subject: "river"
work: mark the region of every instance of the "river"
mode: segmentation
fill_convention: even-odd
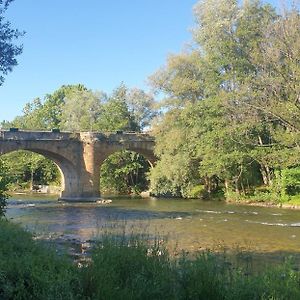
[[[300,250],[300,211],[275,208],[228,204],[216,201],[209,201],[174,199],[161,199],[145,198],[141,199],[129,198],[114,198],[111,204],[81,203],[70,203],[58,202],[55,197],[15,195],[8,200],[7,217],[13,221],[34,232],[38,235],[58,236],[67,239],[75,239],[83,242],[93,238],[103,231],[121,229],[126,227],[126,231],[145,231],[151,235],[159,235],[168,239],[168,243],[180,250],[194,251],[209,248],[214,249],[220,246],[232,249],[238,246],[256,253],[289,254],[295,254],[299,256]]]

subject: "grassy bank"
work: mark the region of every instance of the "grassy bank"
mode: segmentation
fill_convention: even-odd
[[[100,242],[95,245],[91,258],[91,262],[78,266],[69,257],[56,253],[55,249],[32,239],[31,235],[19,227],[4,220],[0,220],[0,299],[167,299],[300,299],[300,275],[288,263],[275,267],[270,267],[259,273],[252,270],[248,267],[241,267],[231,263],[226,255],[215,254],[209,251],[199,254],[192,260],[183,253],[176,258],[171,259],[169,254],[158,241],[147,242],[140,237],[132,236],[128,237],[124,235],[116,236],[105,235]]]

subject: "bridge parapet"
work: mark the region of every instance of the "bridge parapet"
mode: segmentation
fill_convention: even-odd
[[[80,133],[64,132],[40,131],[29,131],[21,130],[15,131],[5,130],[1,130],[0,133],[0,140],[14,140],[25,141],[23,140],[30,141],[36,141],[41,140],[39,141],[59,140],[69,140],[80,139]]]
[[[56,132],[50,131],[35,131],[19,130],[15,131],[5,130],[0,130],[0,140],[23,140],[34,141],[41,140],[45,141],[54,140],[77,140],[85,142],[86,141],[91,141],[98,142],[96,141],[117,142],[154,142],[155,138],[146,133],[128,132],[64,132],[60,131]]]
[[[80,138],[82,141],[89,140],[96,142],[100,141],[101,142],[115,142],[119,143],[126,142],[155,142],[155,138],[146,133],[130,132],[81,132],[80,134]]]

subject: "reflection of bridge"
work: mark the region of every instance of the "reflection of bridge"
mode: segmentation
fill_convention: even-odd
[[[62,175],[62,187],[61,200],[83,200],[92,201],[100,198],[99,188],[100,166],[107,157],[114,152],[126,149],[134,151],[143,155],[152,164],[156,160],[153,152],[154,144],[154,138],[147,134],[119,132],[113,133],[97,133],[85,132],[75,133],[63,132],[27,131],[9,130],[11,131],[0,130],[0,154],[3,154],[19,150],[28,150],[42,155],[54,161],[58,167]]]

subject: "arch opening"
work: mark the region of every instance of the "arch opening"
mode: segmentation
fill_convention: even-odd
[[[128,150],[120,150],[110,153],[100,165],[100,190],[101,194],[106,194],[127,195],[131,194],[137,195],[149,189],[149,182],[147,174],[152,166],[152,162],[139,152]]]
[[[9,167],[10,173],[12,180],[12,184],[11,188],[16,190],[19,189],[44,192],[49,192],[58,194],[61,198],[63,194],[71,192],[73,187],[77,185],[77,178],[75,170],[71,163],[58,154],[49,151],[36,149],[25,150],[23,149],[13,149],[0,154],[1,159],[5,160]]]

